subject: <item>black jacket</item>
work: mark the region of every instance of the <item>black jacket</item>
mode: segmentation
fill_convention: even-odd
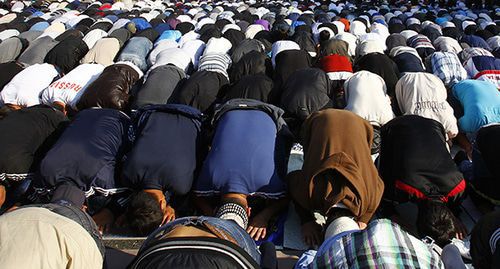
[[[185,75],[184,71],[177,67],[169,64],[157,67],[150,71],[145,82],[136,95],[134,101],[133,108],[139,108],[145,105],[152,104],[166,104],[180,81],[184,79]]]
[[[212,110],[216,100],[219,96],[219,91],[229,83],[228,79],[221,73],[208,71],[197,71],[179,87],[173,93],[168,103],[189,105],[207,114]]]
[[[90,84],[82,95],[77,104],[78,110],[94,107],[111,108],[122,110],[126,109],[129,101],[129,92],[132,86],[139,80],[140,76],[139,72],[135,69],[128,65],[119,63],[106,67],[98,78]]]
[[[333,103],[330,97],[331,95],[331,83],[326,73],[320,69],[316,68],[306,68],[294,72],[284,84],[281,99],[281,106],[285,111],[286,117],[300,120],[304,120],[311,114],[324,108],[333,107]]]
[[[88,46],[86,44],[81,37],[69,36],[58,44],[53,48],[48,53],[45,58],[44,62],[52,64],[60,68],[62,72],[66,74],[79,65],[79,62],[85,55],[89,50]]]
[[[437,121],[414,115],[407,115],[393,119],[381,128],[381,136],[382,142],[381,146],[379,172],[385,184],[386,197],[404,201],[410,200],[433,199],[445,202],[455,201],[465,191],[465,182],[462,175],[458,170],[446,146],[444,127]]]
[[[34,106],[25,108],[10,113],[0,121],[0,156],[4,156],[0,160],[0,181],[6,178],[9,179],[9,175],[24,175],[36,171],[38,164],[50,147],[55,141],[58,128],[63,126],[67,119],[64,114],[47,106]]]
[[[71,123],[64,131],[61,136],[42,161],[40,167],[40,173],[42,177],[41,185],[50,189],[66,183],[74,185],[84,191],[88,192],[95,187],[106,189],[113,189],[117,187],[115,180],[115,169],[127,144],[127,134],[130,124],[130,118],[122,112],[114,109],[88,109],[78,113]]]
[[[122,184],[133,189],[156,189],[164,191],[171,191],[175,194],[183,195],[189,192],[197,169],[202,149],[201,133],[201,112],[188,106],[170,104],[166,105],[154,105],[146,106],[137,111],[130,134],[133,145],[131,150],[126,154],[122,172]]]

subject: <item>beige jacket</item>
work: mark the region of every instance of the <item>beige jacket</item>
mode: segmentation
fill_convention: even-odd
[[[103,259],[95,242],[88,232],[82,227],[74,221],[43,208],[32,207],[34,208],[22,208],[0,216],[0,267],[6,269],[14,268],[18,269],[49,268],[71,268],[100,269],[103,265]]]
[[[114,64],[114,60],[120,49],[120,44],[118,39],[111,37],[107,37],[98,40],[92,48],[91,48],[80,62],[83,64],[90,63],[97,63],[102,65],[106,67],[107,66]]]

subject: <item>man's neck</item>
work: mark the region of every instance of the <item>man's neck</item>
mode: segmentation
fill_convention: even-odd
[[[228,193],[222,195],[221,200],[230,199],[234,199],[240,202],[238,203],[246,208],[247,206],[248,208],[247,196],[248,195],[236,193]]]
[[[154,197],[160,205],[165,205],[166,207],[166,199],[164,193],[161,191],[163,190],[153,189],[145,189],[142,191]]]

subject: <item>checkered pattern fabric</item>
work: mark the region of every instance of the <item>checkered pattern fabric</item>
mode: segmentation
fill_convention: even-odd
[[[455,53],[451,52],[434,52],[431,58],[432,68],[433,73],[437,76],[443,81],[446,86],[452,86],[456,83],[461,81],[467,79],[467,73],[463,66],[462,66],[458,57]]]
[[[401,227],[387,219],[381,219],[371,222],[365,230],[346,234],[339,237],[334,237],[324,243],[317,253],[315,258],[308,268],[349,268],[353,269],[362,268],[445,268],[437,253],[433,251],[424,243],[401,229]]]

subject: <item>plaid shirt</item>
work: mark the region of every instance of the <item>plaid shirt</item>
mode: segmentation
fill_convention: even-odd
[[[317,252],[313,251],[306,252],[299,260],[295,268],[391,268],[445,268],[437,253],[431,250],[425,243],[410,235],[396,224],[386,219],[380,219],[371,222],[365,230],[361,231],[348,232],[342,233],[325,241]]]
[[[485,49],[476,47],[470,47],[472,48],[467,48],[462,51],[459,56],[463,65],[465,65],[468,61],[470,59],[473,57],[478,56],[487,56],[494,57],[492,53]]]
[[[454,84],[463,80],[467,79],[467,72],[461,64],[459,59],[457,55],[452,52],[434,52],[431,58],[432,66],[433,73],[443,81],[445,85],[450,86]]]

